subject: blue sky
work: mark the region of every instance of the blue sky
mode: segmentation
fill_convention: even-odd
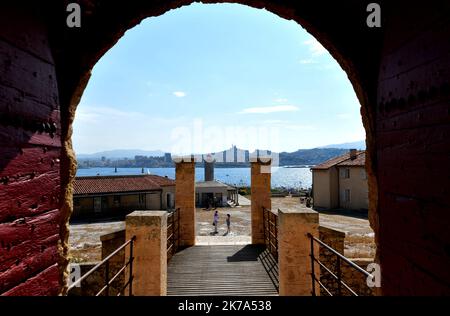
[[[283,19],[267,11],[234,4],[192,4],[154,18],[149,18],[128,32],[96,65],[76,113],[73,138],[74,149],[78,153],[89,153],[114,149],[138,149],[170,151],[175,153],[212,152],[227,148],[234,144],[246,149],[262,148],[277,151],[294,151],[298,149],[361,140],[366,138],[360,115],[360,105],[346,74],[324,48],[297,23]]]

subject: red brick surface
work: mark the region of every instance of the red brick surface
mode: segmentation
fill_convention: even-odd
[[[420,3],[401,1],[378,1],[382,8],[383,26],[381,30],[365,28],[367,2],[358,0],[338,1],[294,1],[286,2],[266,0],[245,1],[239,1],[260,8],[265,8],[281,16],[299,22],[327,48],[347,73],[362,106],[361,111],[367,132],[366,162],[371,190],[370,216],[378,247],[377,260],[382,264],[382,294],[450,294],[450,277],[447,270],[450,265],[450,163],[450,53],[450,3],[446,0],[433,0]],[[49,5],[39,2],[21,7],[14,1],[3,1],[0,6],[0,293],[8,295],[57,295],[64,284],[62,272],[67,264],[56,252],[57,241],[66,246],[66,220],[70,213],[70,181],[74,174],[70,141],[72,116],[90,71],[97,61],[125,32],[146,17],[157,16],[169,10],[191,2],[178,0],[161,2],[135,1],[118,6],[112,1],[83,0],[83,25],[81,29],[66,29],[65,24],[65,0]]]
[[[11,295],[57,295],[60,289],[60,277],[57,265],[60,222],[59,208],[61,191],[60,186],[60,166],[61,146],[59,104],[56,76],[47,36],[46,23],[36,16],[36,10],[32,7],[22,9],[9,7],[3,2],[0,9],[0,184],[0,294]]]
[[[441,6],[423,5],[420,9],[398,19],[390,19],[390,28],[395,31],[387,34],[381,64],[378,93],[377,123],[377,154],[379,197],[379,204],[378,208],[380,223],[377,233],[380,246],[379,257],[382,269],[382,283],[383,293],[389,295],[437,295],[450,293],[450,273],[446,267],[450,266],[450,191],[450,101],[449,93],[450,63],[450,26],[448,6],[441,2]]]

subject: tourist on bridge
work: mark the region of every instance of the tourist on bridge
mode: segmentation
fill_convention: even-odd
[[[219,215],[217,209],[214,214],[213,224],[214,226],[214,233],[217,234],[218,232],[217,228],[219,219]]]

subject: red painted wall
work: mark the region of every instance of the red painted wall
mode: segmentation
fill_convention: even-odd
[[[0,10],[0,175],[0,293],[7,295],[57,295],[59,290],[59,274],[56,262],[58,258],[60,178],[59,161],[61,146],[59,123],[59,110],[57,85],[53,60],[49,49],[46,25],[32,14],[34,8],[27,12],[25,7],[20,10],[9,8],[2,4]]]
[[[377,234],[382,276],[383,294],[391,295],[426,294],[450,294],[450,117],[450,3],[446,0],[427,1],[422,7],[405,2],[382,1],[384,46],[379,67],[377,47],[370,46],[371,40],[363,41],[370,33],[351,24],[365,20],[360,17],[344,27],[350,20],[337,14],[332,10],[319,11],[324,7],[320,2],[305,1],[286,4],[286,15],[308,12],[303,18],[315,21],[314,26],[330,36],[343,54],[348,56],[357,66],[359,79],[368,93],[371,107],[366,114],[376,120],[372,137],[376,144],[375,170],[378,183],[378,206],[373,224]],[[59,293],[58,246],[60,241],[61,173],[61,132],[58,89],[53,57],[44,13],[28,5],[16,10],[12,1],[9,8],[3,1],[0,5],[0,294],[15,295],[55,295]],[[156,15],[165,11],[153,2],[131,3],[127,10],[104,3],[97,8],[92,0],[86,18],[94,19],[84,29],[67,31],[57,35],[57,45],[51,45],[58,59],[59,90],[63,104],[68,105],[82,74],[127,28],[137,22],[142,14],[141,6],[148,6],[148,12]],[[360,0],[357,6],[352,6],[353,14],[366,14]],[[342,19],[342,24],[329,22],[334,18]],[[64,23],[64,18],[54,18],[59,23]],[[379,68],[379,77],[372,75]],[[377,103],[371,105],[376,93]],[[317,18],[314,12],[321,12]],[[356,50],[351,45],[359,45]]]
[[[396,18],[390,19],[388,26],[391,31],[387,33],[380,72],[377,117],[377,144],[379,199],[379,216],[380,220],[379,235],[381,245],[380,260],[382,268],[383,293],[387,295],[450,295],[450,198],[450,32],[449,5],[442,2],[440,7],[427,3],[413,11],[402,15],[401,7],[393,13]]]

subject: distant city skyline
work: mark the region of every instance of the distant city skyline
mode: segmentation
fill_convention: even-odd
[[[106,158],[134,158],[135,156],[162,157],[166,155],[171,155],[172,153],[159,150],[124,149],[114,149],[112,150],[102,151],[98,152],[85,154],[86,153],[77,153],[77,158],[82,159],[88,159],[105,157]],[[348,149],[352,149],[365,150],[365,140],[360,140],[362,141],[350,142],[351,143],[332,144],[321,146],[315,148],[331,148]],[[217,151],[214,153],[225,151],[235,147],[240,150],[248,151],[250,154],[250,151],[244,148],[240,148],[233,144],[229,148],[225,148],[221,151]],[[201,153],[191,153],[194,154],[201,154],[205,155],[213,153],[211,152],[203,152]],[[300,148],[292,152],[300,150],[307,149],[305,148]]]
[[[117,149],[159,150],[174,153],[203,153],[220,151],[233,145],[250,150],[265,148],[278,152],[287,152],[366,139],[358,101],[346,74],[326,50],[309,34],[293,21],[284,20],[269,12],[235,4],[192,4],[154,18],[147,19],[127,33],[97,64],[77,110],[74,123],[73,144],[76,153],[85,154]]]

